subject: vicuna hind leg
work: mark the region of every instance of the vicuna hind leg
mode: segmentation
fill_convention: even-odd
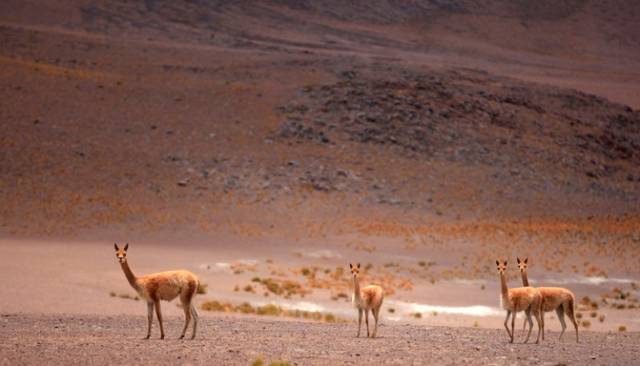
[[[185,323],[183,329],[183,330],[179,338],[179,339],[183,339],[185,335],[186,331],[191,320],[191,304],[182,304],[185,315]]]
[[[545,338],[545,323],[544,316],[545,312],[542,310],[540,310],[539,315],[540,323],[540,327],[542,335],[542,340],[546,339]]]
[[[179,339],[183,339],[191,319],[191,299],[193,294],[191,293],[187,290],[182,292],[180,298],[181,304],[182,304],[185,315],[185,324],[183,328],[183,330]]]
[[[147,313],[148,311],[147,317],[147,321],[148,325],[147,334],[145,338],[145,339],[149,339],[151,334],[151,329],[153,321],[153,317],[154,307],[153,302],[147,302]]]
[[[369,314],[369,309],[365,309],[365,317],[367,332],[367,337],[371,336],[370,335],[369,326],[368,318]]]
[[[193,331],[191,339],[194,339],[196,335],[196,333],[198,321],[199,316],[195,307],[192,303],[191,305],[191,314],[193,318]]]
[[[562,329],[559,338],[559,339],[561,342],[566,328],[566,325],[564,317],[564,310],[562,306],[561,306],[557,308],[556,309],[556,313],[559,321],[560,321]]]
[[[529,326],[529,330],[528,332],[525,340],[524,343],[527,343],[530,338],[530,337],[532,330],[533,323],[531,313],[532,311],[530,306],[525,312],[526,317],[525,320],[526,321],[528,322]]]
[[[538,331],[536,340],[536,344],[540,344],[540,337],[542,332],[543,334],[543,326],[544,322],[542,318],[543,314],[543,312],[540,307],[536,310],[534,310],[534,316],[536,317],[536,321],[538,326]],[[530,324],[530,327],[532,327],[532,324]]]
[[[160,305],[160,301],[159,300],[155,300],[154,303],[155,303],[155,307],[156,313],[159,323],[159,325],[161,333],[160,339],[164,339],[164,332],[163,323]]]
[[[570,302],[564,305],[565,311],[567,315],[572,322],[573,323],[576,335],[576,342],[579,343],[578,328],[578,324],[575,318],[575,314],[573,301]]]
[[[358,309],[358,328],[357,337],[361,336],[360,335],[362,319],[363,314],[363,310],[362,309]]]
[[[512,314],[511,331],[511,336],[510,343],[513,343],[514,341],[515,323],[515,322],[517,311],[513,311]]]
[[[379,316],[379,312],[380,308],[379,308],[372,310],[372,311],[375,322],[374,329],[372,334],[372,338],[375,338],[377,334],[378,320]]]
[[[529,319],[525,318],[524,317],[523,322],[522,334],[523,336],[527,328],[527,324],[528,320]]]

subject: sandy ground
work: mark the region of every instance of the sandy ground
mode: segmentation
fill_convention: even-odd
[[[348,246],[339,238],[316,241],[291,242],[276,239],[221,238],[209,244],[193,242],[177,245],[159,241],[131,242],[128,256],[130,265],[136,276],[172,269],[186,269],[196,273],[207,286],[207,292],[196,297],[197,305],[213,300],[238,305],[245,302],[256,306],[274,304],[292,309],[328,313],[351,322],[357,319],[350,302],[352,287],[346,268],[350,261],[373,265],[368,276],[362,277],[363,284],[373,282],[382,285],[387,293],[382,313],[383,322],[388,325],[406,324],[501,328],[504,313],[499,307],[498,279],[492,268],[487,272],[458,273],[452,278],[448,273],[458,266],[456,261],[446,263],[451,244],[442,249],[431,246],[417,248],[404,255],[398,255],[398,243],[388,239],[385,247],[380,240],[376,251],[369,253]],[[12,279],[4,287],[0,302],[0,309],[6,313],[136,315],[143,317],[146,310],[143,302],[119,297],[136,295],[126,281],[114,254],[112,242],[0,240],[0,276]],[[578,304],[578,310],[590,327],[581,327],[581,331],[617,331],[620,325],[630,331],[640,331],[638,308],[616,309],[613,304],[635,305],[639,294],[633,282],[639,282],[636,272],[612,272],[617,262],[603,262],[602,267],[609,271],[611,279],[575,274],[550,273],[537,269],[533,260],[531,278],[534,285],[564,286],[575,292],[578,302],[586,296],[597,303],[597,308]],[[305,293],[275,294],[255,282],[254,277],[297,283]],[[607,298],[606,302],[599,297],[605,293],[611,294],[614,288],[621,288],[627,296],[626,300]],[[162,306],[166,315],[183,316],[175,301]],[[314,281],[300,274],[300,268],[320,268]],[[426,276],[417,261],[424,259],[437,262]],[[560,325],[553,314],[547,314],[547,329],[558,331]],[[512,267],[509,282],[510,287],[522,286]],[[232,270],[234,263],[252,263],[240,273]],[[335,271],[342,267],[346,270],[337,278],[333,278]],[[321,276],[325,269],[334,270],[326,277]],[[523,325],[520,315],[518,330]],[[479,251],[478,258],[486,258]],[[334,298],[342,293],[345,298]]]
[[[182,324],[178,318],[172,317],[166,320],[167,340],[142,340],[145,325],[143,317],[92,315],[72,316],[4,314],[0,317],[0,365],[65,364],[69,365],[136,364],[192,364],[247,365],[259,358],[268,363],[283,360],[295,365],[356,364],[380,364],[411,365],[438,364],[493,365],[631,365],[637,361],[640,333],[584,333],[580,344],[575,344],[569,333],[562,344],[557,339],[558,333],[549,332],[545,341],[541,345],[519,343],[509,344],[504,330],[396,325],[380,326],[377,339],[355,338],[355,324],[324,324],[225,317],[206,317],[202,319],[198,337],[192,341],[175,339]]]

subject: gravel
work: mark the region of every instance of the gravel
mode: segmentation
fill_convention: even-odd
[[[640,333],[609,333],[581,332],[581,344],[576,344],[569,333],[562,344],[557,339],[558,333],[549,332],[546,340],[540,345],[519,343],[509,344],[506,331],[497,329],[457,328],[391,324],[382,324],[377,339],[355,338],[356,324],[332,324],[274,320],[262,318],[204,315],[201,319],[198,337],[194,340],[177,340],[183,320],[174,316],[165,320],[166,340],[158,340],[158,324],[154,324],[152,339],[144,341],[145,321],[144,316],[56,315],[39,315],[5,314],[0,317],[0,365],[63,364],[67,365],[136,364],[188,364],[247,365],[259,358],[266,364],[277,361],[286,361],[293,365],[360,364],[387,364],[408,365],[412,364],[521,365],[570,365],[583,364],[630,365],[635,363],[640,350]]]

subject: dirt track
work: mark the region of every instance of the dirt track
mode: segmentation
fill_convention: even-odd
[[[504,330],[393,325],[380,327],[378,339],[355,338],[355,324],[325,324],[225,317],[202,317],[199,336],[193,341],[176,340],[182,319],[172,318],[166,319],[167,339],[163,341],[157,339],[158,333],[155,327],[154,340],[143,340],[144,316],[94,316],[10,315],[4,314],[0,319],[0,365],[46,364],[211,364],[235,364],[246,365],[261,357],[266,364],[278,360],[300,365],[315,364],[444,364],[503,365],[508,364],[531,365],[574,365],[578,364],[601,365],[630,365],[637,361],[640,341],[640,333],[605,333],[583,332],[581,344],[575,344],[569,335],[562,344],[557,341],[557,333],[551,331],[543,345],[508,344]]]

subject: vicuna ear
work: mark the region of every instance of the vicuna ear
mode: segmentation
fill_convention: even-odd
[[[496,265],[499,266],[500,264],[499,260],[496,260]]]
[[[520,264],[521,262],[522,261],[518,258],[520,257],[517,257],[517,263]]]
[[[504,266],[507,266],[507,262],[505,259],[504,264]]]
[[[360,268],[360,263],[358,263],[357,266],[357,268]]]
[[[528,260],[528,258],[525,258],[524,261],[525,264],[527,264]]]
[[[349,264],[350,269],[354,268],[353,267],[351,263],[349,263]]]
[[[125,251],[129,250],[128,249],[128,245],[130,244],[127,243],[124,248]]]
[[[117,243],[114,243],[115,252],[116,251],[120,250],[119,249]]]

